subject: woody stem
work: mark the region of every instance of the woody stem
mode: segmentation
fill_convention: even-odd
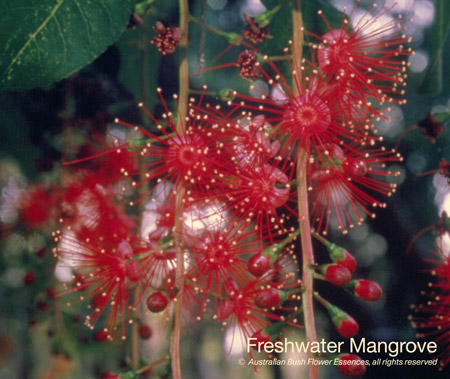
[[[304,318],[304,323],[307,342],[312,342],[317,340],[315,324],[313,299],[314,293],[313,285],[314,277],[314,272],[310,269],[314,264],[314,254],[312,244],[311,228],[309,218],[307,171],[308,155],[307,151],[301,146],[298,151],[296,173],[299,220],[299,226],[301,238],[302,258],[302,277],[304,289],[302,299],[302,303]],[[301,62],[302,57],[303,39],[303,24],[301,8],[301,0],[293,0],[293,42],[292,47],[295,61]],[[318,367],[311,364],[308,368],[308,379],[318,379]],[[308,358],[313,358],[313,354],[310,351]],[[294,85],[293,88],[299,88]]]
[[[174,379],[181,379],[180,350],[181,320],[181,297],[183,292],[184,280],[184,256],[182,243],[183,223],[183,200],[185,193],[185,186],[181,179],[176,185],[175,214],[175,229],[176,265],[176,278],[175,285],[177,289],[177,294],[174,300],[173,322],[173,326],[170,344],[172,374]],[[179,90],[178,119],[176,127],[178,134],[182,135],[185,131],[185,119],[187,115],[188,100],[187,96],[189,91],[187,47],[188,45],[188,31],[189,15],[188,0],[179,0],[180,24],[180,28],[183,34],[180,43],[179,52],[180,56],[179,75]]]
[[[311,229],[309,219],[309,213],[307,187],[307,181],[306,168],[308,157],[307,152],[301,148],[297,158],[297,172],[298,188],[297,186],[298,198],[299,226],[301,232],[302,264],[302,278],[304,290],[302,300],[306,338],[309,343],[317,340],[315,324],[313,298],[314,291],[313,287],[314,273],[311,268],[314,264],[314,255],[311,236]],[[318,370],[317,366],[312,365],[308,367],[310,379],[318,378]],[[313,358],[313,354],[309,352],[309,358]]]

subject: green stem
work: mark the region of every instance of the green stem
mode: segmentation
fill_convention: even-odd
[[[208,24],[203,24],[202,21],[193,16],[189,16],[189,20],[201,26],[203,26],[210,31],[217,35],[221,36],[225,38],[230,42],[234,41],[235,42],[239,41],[240,35],[236,34],[237,33],[226,32],[216,28]]]
[[[181,379],[180,350],[181,320],[181,315],[182,297],[184,282],[184,255],[182,243],[183,223],[183,201],[186,191],[184,182],[181,179],[176,186],[174,238],[175,236],[176,258],[176,281],[177,295],[174,300],[173,325],[170,348],[171,356],[172,375],[174,379]],[[180,28],[183,33],[179,48],[180,59],[179,72],[178,119],[176,127],[177,131],[180,135],[184,134],[188,103],[189,82],[188,77],[188,59],[187,55],[188,39],[188,31],[189,15],[188,0],[179,0],[180,24]]]
[[[315,323],[313,297],[314,295],[313,283],[314,279],[314,272],[310,269],[314,264],[314,254],[312,245],[311,228],[309,218],[307,171],[308,155],[304,148],[300,147],[298,152],[296,172],[298,204],[300,234],[301,238],[302,256],[302,277],[304,289],[302,300],[306,338],[308,342],[312,342],[317,341]],[[293,0],[293,42],[292,46],[295,62],[301,62],[303,45],[303,24],[301,8],[301,0]],[[318,367],[311,364],[308,368],[308,379],[318,379]],[[308,352],[308,358],[313,358],[313,352]],[[293,86],[294,91],[298,91],[297,86]]]

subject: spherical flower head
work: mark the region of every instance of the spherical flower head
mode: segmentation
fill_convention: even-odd
[[[285,50],[292,72],[293,84],[289,85],[287,81],[275,65],[269,58],[265,57],[268,68],[258,65],[259,69],[271,87],[270,91],[263,91],[251,86],[251,89],[260,94],[259,99],[237,94],[236,97],[245,99],[250,104],[242,106],[265,112],[266,120],[275,127],[270,136],[283,142],[279,153],[283,157],[290,157],[297,147],[304,148],[309,154],[314,148],[343,139],[354,139],[354,129],[363,133],[363,127],[358,123],[354,122],[351,128],[343,122],[346,116],[342,114],[339,100],[336,96],[339,92],[337,86],[325,75],[320,72],[314,64],[306,64],[295,61],[292,62],[287,49]]]
[[[206,166],[208,161],[204,159],[208,152],[208,144],[200,135],[194,134],[185,134],[180,136],[176,136],[168,140],[168,147],[166,155],[166,166],[169,172],[174,171],[177,176],[181,178],[196,177],[202,174],[210,168]]]
[[[214,298],[214,308],[225,293],[232,298],[235,292],[239,290],[239,284],[242,285],[248,281],[247,263],[247,256],[256,254],[260,249],[260,242],[257,234],[250,225],[240,224],[233,225],[230,220],[224,219],[216,229],[208,229],[185,245],[189,254],[186,276],[195,284],[196,295],[199,300],[203,304],[201,308],[205,310],[210,299]]]
[[[394,101],[391,95],[400,95],[404,93],[405,79],[405,70],[407,63],[401,58],[410,54],[412,50],[405,47],[409,40],[404,34],[405,23],[400,22],[401,15],[396,20],[387,15],[389,8],[381,8],[377,11],[375,6],[359,20],[355,19],[353,29],[350,28],[350,22],[345,18],[340,28],[332,29],[320,10],[319,12],[330,30],[320,37],[310,33],[321,41],[317,49],[317,58],[320,69],[328,75],[335,77],[343,90],[342,94],[351,92],[354,97],[365,103],[364,98],[368,95],[374,98],[380,103],[386,101]],[[349,17],[351,18],[356,8],[356,3]],[[367,109],[371,109],[370,105]]]
[[[244,169],[248,165],[252,166],[257,165],[270,159],[275,157],[279,150],[281,143],[277,140],[271,140],[267,134],[272,130],[272,126],[266,122],[264,115],[258,115],[252,118],[248,117],[237,121],[237,127],[231,127],[226,130],[230,140],[229,149],[233,151],[232,156],[233,161],[240,167]]]
[[[333,73],[339,72],[341,69],[345,69],[348,64],[352,61],[352,50],[348,43],[349,37],[346,31],[342,29],[334,29],[324,34],[322,37],[323,42],[317,51],[317,55],[319,67],[323,70],[326,70]]]
[[[362,145],[353,147],[347,146],[342,148],[334,144],[322,146],[322,150],[318,149],[317,154],[310,162],[310,170],[312,209],[312,222],[316,228],[326,234],[330,223],[330,215],[337,226],[344,234],[348,232],[348,227],[352,228],[356,222],[359,226],[364,220],[364,216],[368,215],[373,218],[376,214],[369,208],[386,207],[379,197],[384,196],[390,197],[395,191],[396,185],[383,180],[382,177],[397,176],[398,172],[392,172],[386,169],[386,163],[403,160],[397,153],[381,148],[367,147],[368,143],[362,140]]]
[[[264,164],[261,170],[255,171],[256,176],[254,177],[251,186],[251,193],[250,198],[256,201],[263,209],[267,210],[283,206],[287,201],[289,197],[289,188],[281,188],[277,187],[277,184],[287,184],[289,180],[287,175],[278,168],[268,164]],[[268,204],[265,207],[264,204]]]
[[[260,234],[260,238],[265,239],[273,240],[277,233],[282,234],[284,230],[283,224],[284,214],[278,215],[277,210],[289,203],[293,195],[290,189],[288,173],[289,167],[285,167],[281,165],[276,166],[272,164],[264,163],[259,165],[247,165],[243,168],[238,168],[235,173],[224,179],[225,186],[223,192],[225,207],[226,210],[230,210],[230,216],[238,223],[244,222],[245,223],[254,222],[256,228]]]
[[[77,273],[72,288],[68,288],[66,293],[88,291],[80,297],[80,301],[88,297],[92,298],[91,308],[93,308],[92,313],[86,317],[86,325],[91,328],[98,322],[102,314],[109,309],[106,329],[110,335],[117,328],[116,323],[119,318],[121,322],[122,339],[125,339],[125,319],[132,323],[130,297],[139,284],[143,275],[141,267],[134,257],[134,249],[127,240],[116,243],[115,248],[110,249],[114,242],[104,242],[108,237],[96,239],[92,238],[84,241],[78,239],[70,232],[66,232],[56,238],[59,245],[55,252],[57,257],[61,259],[61,263],[73,268]]]
[[[318,96],[314,93],[306,92],[291,100],[286,107],[283,117],[283,123],[281,128],[287,133],[300,140],[309,140],[314,136],[319,136],[323,134],[331,124],[331,115],[330,110],[326,103]]]

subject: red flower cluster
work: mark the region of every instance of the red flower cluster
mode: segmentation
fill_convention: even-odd
[[[345,233],[356,224],[360,224],[366,216],[375,217],[372,208],[387,206],[378,197],[389,196],[395,191],[395,184],[385,182],[384,177],[399,175],[385,168],[388,163],[402,161],[398,153],[375,146],[383,140],[376,136],[375,122],[382,117],[387,118],[380,107],[388,102],[403,103],[401,97],[404,93],[407,63],[404,58],[411,53],[411,49],[405,47],[409,40],[404,34],[404,23],[399,19],[382,23],[382,17],[388,12],[388,8],[380,8],[373,16],[365,17],[351,28],[349,21],[345,18],[339,29],[333,29],[324,18],[330,31],[321,36],[308,33],[320,43],[313,43],[313,55],[310,62],[296,60],[297,52],[284,49],[293,80],[293,85],[282,75],[283,70],[266,56],[256,61],[256,53],[243,52],[236,64],[243,70],[243,55],[253,54],[255,58],[251,66],[249,59],[245,60],[245,73],[251,73],[251,78],[261,77],[266,79],[272,90],[265,92],[253,88],[254,92],[259,93],[260,99],[236,93],[236,98],[245,100],[246,104],[236,102],[230,103],[247,110],[248,114],[264,114],[266,121],[271,124],[270,138],[281,143],[279,154],[281,159],[296,158],[298,149],[305,149],[309,155],[309,174],[312,209],[312,222],[317,230],[327,232],[331,224]]]
[[[298,306],[291,301],[299,301],[302,284],[298,277],[298,263],[291,244],[298,234],[289,224],[290,218],[300,217],[295,206],[297,180],[295,166],[299,152],[306,152],[312,222],[316,230],[325,234],[332,224],[346,234],[348,227],[361,223],[366,215],[374,217],[372,207],[386,207],[379,197],[392,195],[396,185],[384,182],[384,177],[398,174],[385,169],[388,163],[400,161],[398,154],[376,146],[382,139],[374,136],[374,122],[384,115],[378,107],[403,92],[405,62],[401,58],[410,52],[402,45],[408,41],[402,34],[403,25],[390,23],[372,31],[367,30],[376,22],[356,24],[352,30],[346,20],[339,30],[330,29],[314,47],[311,62],[299,61],[285,50],[294,85],[290,86],[278,67],[266,56],[261,64],[255,51],[246,51],[239,56],[240,75],[248,79],[263,78],[270,84],[271,93],[261,93],[260,99],[234,93],[236,100],[229,101],[226,106],[212,105],[205,101],[205,92],[189,100],[186,117],[179,117],[179,109],[170,112],[161,90],[157,90],[164,111],[157,117],[140,105],[154,125],[148,130],[117,119],[116,123],[127,127],[143,137],[92,155],[94,171],[79,172],[80,180],[69,186],[63,196],[66,229],[54,234],[58,245],[54,253],[74,272],[73,287],[66,292],[80,292],[80,301],[90,297],[92,313],[87,317],[87,325],[93,327],[107,313],[106,331],[110,337],[120,321],[123,339],[127,321],[132,322],[134,309],[144,300],[149,312],[163,312],[181,299],[184,310],[198,319],[209,313],[221,323],[237,325],[245,338],[255,335],[262,339],[276,339],[286,326],[297,324]],[[332,263],[321,267],[322,276],[334,285],[341,286],[363,299],[372,301],[381,297],[381,289],[375,282],[351,279],[357,263],[352,255],[343,249],[327,245]],[[140,202],[145,212],[141,236],[125,211],[118,187],[128,190],[142,188],[133,206]],[[358,331],[359,325],[350,315],[322,299],[338,332],[344,337],[353,337]],[[155,28],[162,38],[170,30],[160,25]],[[156,41],[157,46],[166,49],[165,41]],[[165,51],[169,54],[176,35]],[[113,169],[122,175],[107,174]]]
[[[438,351],[437,355],[441,370],[450,363],[450,346],[449,342],[450,322],[450,257],[440,248],[437,252],[433,252],[435,258],[430,261],[437,266],[429,272],[433,277],[433,281],[428,283],[428,288],[421,293],[424,298],[423,302],[417,305],[411,306],[414,312],[410,317],[412,326],[417,329],[417,337],[430,340],[434,340],[438,345]]]

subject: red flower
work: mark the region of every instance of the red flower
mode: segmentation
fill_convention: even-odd
[[[202,296],[204,305],[209,296],[215,297],[215,304],[223,296],[222,289],[223,284],[231,281],[240,284],[246,283],[248,280],[246,255],[253,254],[261,250],[260,242],[255,233],[251,230],[249,225],[237,224],[233,228],[233,224],[229,221],[231,225],[227,225],[228,220],[224,220],[214,229],[208,229],[200,236],[192,240],[191,246],[188,250],[190,258],[189,262],[190,266],[186,276],[194,283],[195,291]]]
[[[226,204],[226,210],[231,210],[235,218],[241,222],[245,221],[247,223],[254,220],[260,233],[260,237],[267,236],[272,244],[274,232],[277,228],[280,234],[284,230],[283,226],[283,217],[277,216],[277,209],[285,207],[291,198],[292,194],[289,187],[289,176],[285,173],[287,165],[279,166],[272,165],[267,162],[258,166],[249,165],[241,169],[237,169],[234,175],[231,175],[224,179],[224,196]],[[273,226],[278,225],[274,230]]]
[[[109,308],[109,314],[106,329],[110,335],[116,328],[116,323],[119,318],[121,323],[122,338],[125,338],[125,319],[132,319],[130,311],[130,297],[141,280],[143,271],[135,266],[140,264],[134,259],[134,250],[126,240],[116,244],[114,248],[109,248],[114,244],[105,242],[106,237],[96,240],[92,238],[84,241],[74,238],[71,232],[67,231],[55,239],[60,243],[55,250],[57,257],[61,259],[61,265],[67,265],[78,273],[72,288],[68,289],[65,293],[84,291],[80,297],[80,301],[86,298],[92,298],[92,313],[86,317],[86,325],[93,328],[104,312]],[[140,250],[143,246],[136,246]]]
[[[51,220],[57,215],[57,211],[56,207],[60,193],[56,188],[47,188],[41,185],[32,187],[21,195],[18,200],[18,210],[20,221],[24,223],[29,229],[34,230],[41,227]]]
[[[322,12],[319,12],[330,30],[321,37],[308,32],[308,33],[321,40],[317,50],[317,56],[319,67],[324,73],[334,76],[336,81],[341,85],[342,92],[355,99],[355,103],[367,110],[373,110],[373,107],[368,104],[365,98],[369,96],[377,100],[380,104],[386,101],[394,101],[392,96],[404,94],[405,74],[407,63],[403,58],[411,54],[411,49],[404,46],[411,40],[404,35],[405,29],[405,22],[401,22],[401,15],[395,20],[386,15],[391,9],[382,7],[373,15],[369,15],[370,11],[374,10],[375,6],[356,22],[351,30],[350,22],[345,18],[339,29],[332,29]],[[356,3],[350,14],[351,19],[356,7]]]
[[[128,151],[126,142],[118,140],[111,136],[107,136],[105,141],[96,135],[92,137],[94,140],[88,142],[80,148],[75,160],[64,162],[65,166],[71,165],[73,171],[81,171],[82,174],[87,175],[90,173],[96,173],[92,176],[101,184],[108,183],[111,185],[118,183],[130,172],[135,171],[137,166],[137,157],[136,152]]]
[[[281,254],[271,268],[264,276],[258,278],[249,280],[245,283],[240,285],[232,281],[227,282],[225,290],[227,296],[220,301],[219,311],[215,313],[215,318],[223,322],[230,318],[230,323],[235,323],[239,326],[243,333],[245,338],[247,338],[256,332],[267,327],[273,322],[282,322],[286,321],[289,324],[296,324],[295,320],[289,321],[276,310],[284,310],[288,311],[293,309],[280,304],[289,298],[298,298],[294,295],[290,295],[290,291],[297,291],[300,283],[296,278],[295,272],[292,272],[291,264],[296,264],[289,255]]]
[[[166,124],[165,128],[142,104],[138,104],[155,124],[160,133],[154,133],[117,119],[115,122],[141,132],[146,139],[137,144],[129,145],[133,150],[137,150],[148,162],[140,167],[136,171],[128,173],[129,176],[138,177],[139,181],[135,181],[131,185],[136,186],[145,182],[151,182],[164,183],[163,187],[156,186],[138,199],[135,203],[150,195],[155,195],[156,188],[160,189],[176,187],[181,183],[186,187],[191,197],[199,196],[208,197],[213,189],[220,183],[220,178],[233,166],[221,143],[216,140],[215,135],[211,131],[213,127],[210,123],[205,110],[200,112],[203,95],[196,106],[192,101],[189,105],[189,119],[181,121],[183,131],[180,131],[161,94],[161,89],[157,89],[158,93],[166,112],[161,116]]]
[[[413,306],[414,313],[410,317],[412,326],[417,329],[417,337],[429,340],[433,340],[437,343],[438,349],[436,356],[439,360],[440,367],[441,369],[450,363],[450,298],[450,257],[441,248],[436,252],[432,252],[435,257],[429,261],[437,266],[429,271],[435,280],[428,282],[428,288],[421,293],[424,298],[421,304]]]
[[[125,214],[124,205],[117,201],[117,191],[113,188],[99,183],[99,177],[93,172],[89,172],[68,184],[66,189],[64,190],[62,207],[65,214],[63,220],[64,224],[68,225],[81,241],[92,238],[97,239],[104,238],[104,243],[113,243],[110,248],[114,248],[120,241],[133,237],[131,231],[135,225],[134,221],[129,216]]]
[[[362,151],[348,147],[344,150],[335,145],[330,145],[310,163],[311,192],[312,206],[311,214],[313,223],[319,231],[327,232],[330,222],[330,213],[336,222],[337,226],[343,233],[347,233],[347,226],[353,227],[355,222],[359,225],[364,219],[364,213],[375,218],[375,214],[368,207],[379,207],[383,208],[387,205],[376,198],[380,195],[389,196],[395,192],[396,184],[386,183],[374,177],[397,176],[398,172],[390,172],[385,169],[386,163],[403,160],[399,155],[384,149],[367,148]]]

